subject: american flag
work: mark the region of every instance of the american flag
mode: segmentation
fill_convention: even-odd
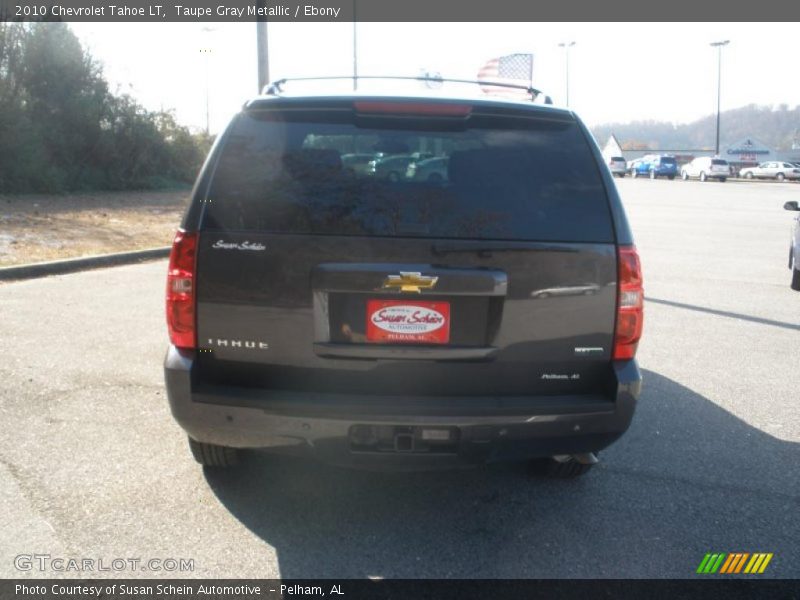
[[[518,53],[491,59],[478,71],[477,78],[479,82],[485,82],[504,83],[521,85],[532,84],[533,62],[533,55]],[[480,86],[486,94],[513,96],[527,96],[527,92],[519,89],[490,86]]]

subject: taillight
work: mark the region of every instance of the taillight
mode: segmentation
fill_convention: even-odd
[[[643,299],[644,295],[642,274],[639,256],[634,246],[619,247],[618,262],[619,292],[613,358],[617,360],[625,360],[634,358],[643,327]]]
[[[197,241],[198,237],[197,233],[190,233],[179,230],[174,239],[169,261],[166,298],[166,307],[168,330],[171,343],[177,347],[191,349],[196,348],[195,321],[195,272]]]

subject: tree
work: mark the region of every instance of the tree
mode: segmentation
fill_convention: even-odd
[[[99,63],[85,50],[68,26],[62,23],[0,23],[0,192],[64,191],[82,189],[116,189],[164,186],[191,182],[210,146],[208,135],[194,135],[186,128],[178,124],[173,113],[148,111],[128,95],[112,95]]]

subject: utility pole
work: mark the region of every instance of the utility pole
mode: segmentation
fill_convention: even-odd
[[[269,70],[268,39],[267,24],[266,17],[259,17],[256,23],[257,42],[258,94],[261,94],[269,82]],[[257,4],[259,8],[263,9],[266,5],[265,0],[258,0]]]
[[[716,47],[718,52],[718,80],[717,101],[716,124],[716,132],[715,155],[718,156],[720,148],[720,114],[721,100],[720,102],[721,94],[721,49],[731,41],[728,40],[721,41],[710,43],[710,47]]]
[[[575,45],[576,41],[572,41],[568,42],[562,42],[557,45],[565,49],[565,58],[566,72],[565,76],[566,84],[566,106],[569,107],[569,49]]]

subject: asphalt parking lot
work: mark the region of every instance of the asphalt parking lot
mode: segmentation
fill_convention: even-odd
[[[111,573],[17,571],[13,558],[21,553],[112,560],[116,558],[194,559],[194,571],[175,575],[198,577],[691,577],[706,552],[774,552],[764,577],[800,577],[799,521],[800,466],[800,293],[790,291],[787,264],[790,214],[781,209],[784,201],[800,198],[800,185],[741,182],[708,183],[617,179],[643,260],[647,298],[645,336],[638,353],[646,384],[631,431],[601,456],[601,464],[582,480],[556,483],[532,478],[515,464],[439,473],[369,473],[344,470],[295,459],[253,456],[238,473],[206,473],[192,461],[182,432],[171,419],[164,394],[161,363],[167,342],[163,315],[164,261],[0,285],[0,411],[0,499],[6,514],[0,533],[0,577],[115,575]],[[124,576],[157,576],[164,573],[124,571]]]

